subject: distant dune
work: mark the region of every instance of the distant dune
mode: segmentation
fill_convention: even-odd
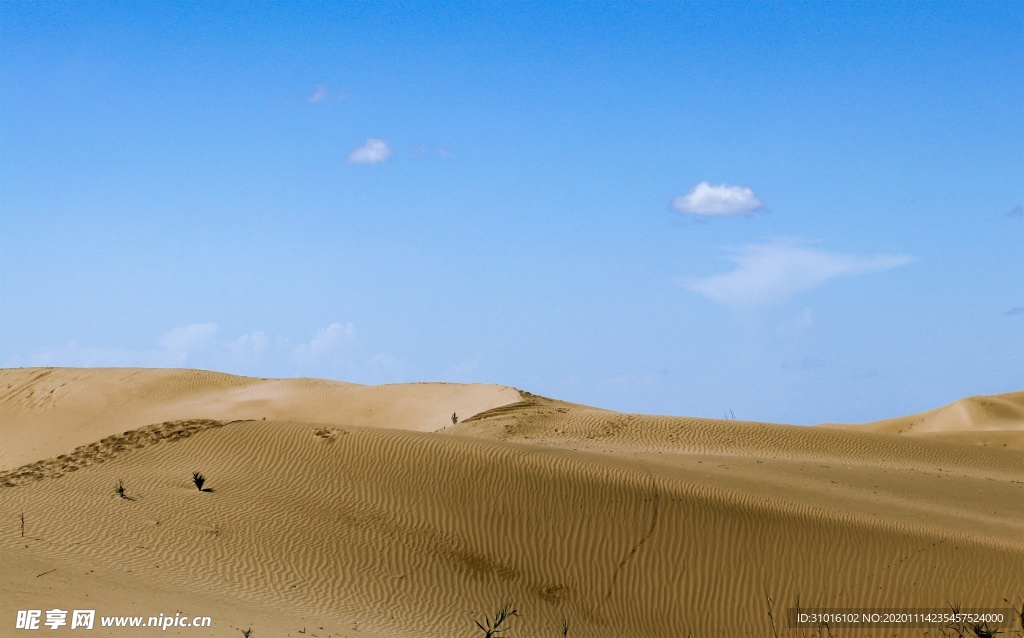
[[[942,407],[918,414],[879,421],[862,425],[831,425],[823,426],[859,431],[897,434],[978,445],[1010,447],[1024,451],[1024,391],[1002,394],[964,398]]]
[[[625,414],[548,399],[500,385],[430,383],[368,386],[313,379],[255,379],[194,370],[0,369],[0,635],[33,635],[13,630],[18,609],[97,609],[97,615],[210,615],[210,628],[122,629],[96,627],[88,636],[242,636],[346,637],[480,636],[474,623],[511,601],[519,612],[504,637],[561,636],[565,619],[571,636],[649,637],[804,636],[818,633],[786,627],[786,608],[806,608],[1003,608],[1024,594],[1024,392],[966,399],[926,413],[868,424],[807,427],[739,421]],[[832,630],[835,636],[940,636],[939,627]],[[195,489],[192,472],[203,472],[209,492]],[[121,480],[127,499],[113,491]]]

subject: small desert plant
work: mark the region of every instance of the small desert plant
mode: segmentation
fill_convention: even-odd
[[[562,623],[562,634],[563,638],[567,638],[569,634],[569,621],[565,618],[563,618]]]
[[[453,424],[457,424],[458,420],[458,416],[456,412],[455,414],[454,411],[451,417],[451,420]]]
[[[126,491],[122,480],[119,479],[115,487],[115,493],[121,498],[125,500],[131,500],[126,495]]]
[[[768,609],[767,613],[770,620],[772,631],[774,638],[778,638],[778,635],[774,618],[772,608],[772,600],[769,596],[767,592],[766,587],[763,586],[764,591]]]
[[[244,638],[251,638],[253,632],[252,628],[249,628],[245,630],[238,630],[243,634]]]
[[[940,633],[946,636],[954,635],[958,638],[978,638],[992,638],[999,634],[999,630],[990,628],[987,623],[976,624],[962,622],[959,618],[961,606],[950,604],[950,608],[956,618],[944,628],[951,630],[953,634],[947,633],[944,629],[940,629]]]
[[[192,472],[192,479],[194,483],[199,491],[203,491],[203,486],[206,480],[204,475],[197,471]]]
[[[1008,599],[1003,600],[1008,604],[1009,604],[1014,613],[1014,617],[1019,621],[1021,637],[1024,637],[1024,599],[1018,597],[1014,600],[1020,601],[1020,609]]]
[[[489,617],[485,617],[483,623],[473,620],[477,626],[484,634],[484,638],[496,638],[503,634],[509,628],[501,626],[508,621],[510,622],[510,618],[519,616],[518,611],[512,607],[512,603],[506,603],[495,615],[493,621]]]
[[[991,629],[987,623],[977,624],[973,623],[969,625],[976,638],[993,638],[1000,633],[997,629]]]

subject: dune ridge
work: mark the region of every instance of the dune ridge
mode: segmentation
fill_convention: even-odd
[[[1024,391],[989,395],[965,397],[943,406],[920,413],[897,417],[861,424],[850,424],[832,423],[819,426],[894,434],[920,435],[929,433],[973,431],[1024,431]]]
[[[990,395],[966,397],[944,406],[920,413],[862,424],[823,424],[819,427],[885,434],[894,434],[931,440],[988,447],[1005,447],[1024,451],[1024,391]]]
[[[519,393],[510,387],[482,384],[419,383],[370,386],[320,379],[259,379],[199,370],[118,368],[20,368],[4,370],[0,382],[0,439],[0,469],[8,469],[49,457],[56,456],[111,435],[158,423],[198,418],[226,421],[248,419],[272,419],[346,424],[431,431],[449,425],[452,412],[468,416],[521,399]]]
[[[9,456],[30,461],[0,472],[0,550],[3,623],[18,609],[60,604],[93,606],[106,614],[148,613],[184,607],[215,619],[210,631],[170,628],[168,635],[229,636],[253,626],[255,636],[478,636],[471,621],[511,600],[521,612],[508,636],[558,636],[563,618],[570,620],[571,636],[772,636],[764,596],[772,595],[780,635],[806,635],[782,626],[785,606],[942,607],[952,600],[975,607],[1001,607],[1024,592],[1024,459],[1020,451],[860,430],[626,414],[560,402],[498,386],[412,384],[369,389],[351,384],[279,383],[188,371],[117,372],[0,370],[5,446],[8,427],[39,454],[55,451],[46,428],[71,428],[59,444],[106,432],[105,415],[120,415],[115,430],[58,455],[35,458],[19,449]],[[44,399],[54,385],[62,391],[66,418],[63,425],[45,421],[58,413]],[[122,430],[133,418],[131,405],[172,418]],[[834,635],[940,635],[910,628]],[[207,476],[210,492],[199,492],[189,478],[197,469]],[[319,406],[313,419],[298,419],[304,400]],[[464,416],[457,425],[436,422],[454,409]],[[26,516],[26,537],[13,526],[21,512]],[[283,395],[282,405],[245,401]],[[172,382],[149,397],[140,387]],[[94,380],[105,399],[88,402]],[[391,418],[368,414],[388,402]],[[112,489],[120,479],[130,500],[119,498]]]

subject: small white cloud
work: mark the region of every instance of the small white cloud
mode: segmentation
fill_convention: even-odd
[[[161,339],[163,353],[167,360],[174,365],[183,365],[187,362],[196,354],[202,352],[210,347],[218,329],[217,323],[208,323],[204,324],[193,324],[174,328]]]
[[[195,324],[176,327],[165,334],[149,348],[141,350],[127,350],[108,347],[83,347],[72,341],[63,346],[33,353],[2,363],[6,367],[30,366],[179,367],[197,368],[262,377],[313,376],[344,379],[359,382],[390,383],[407,380],[414,376],[406,362],[390,354],[380,353],[368,358],[362,354],[354,323],[335,322],[317,329],[308,341],[297,343],[283,335],[269,335],[259,329],[230,339],[223,334],[216,323]]]
[[[682,213],[704,216],[726,216],[751,213],[761,208],[764,204],[753,192],[750,188],[721,184],[714,186],[705,181],[694,187],[685,195],[674,198],[672,204],[674,209]]]
[[[346,346],[355,341],[355,326],[350,322],[346,324],[333,323],[326,327],[318,329],[316,333],[310,342],[300,344],[294,348],[291,354],[292,359],[300,366],[311,366],[331,358],[339,353]]]
[[[243,335],[231,342],[225,344],[225,350],[236,369],[248,369],[260,363],[267,352],[271,341],[269,337],[262,331],[254,331]]]
[[[308,102],[313,103],[322,101],[328,97],[328,86],[321,84],[316,86],[313,92],[306,98]]]
[[[728,259],[737,265],[731,272],[681,282],[684,287],[723,304],[739,307],[765,305],[784,301],[796,294],[813,289],[832,279],[881,272],[911,263],[913,258],[903,255],[882,255],[862,256],[833,253],[811,247],[796,238],[757,244],[749,244],[730,249]]]
[[[236,339],[232,346],[240,352],[249,353],[260,355],[265,351],[270,340],[264,332],[260,331],[254,331]]]
[[[377,164],[387,161],[392,155],[392,151],[384,140],[377,138],[368,138],[365,143],[357,147],[350,151],[347,157],[348,162],[354,164]]]

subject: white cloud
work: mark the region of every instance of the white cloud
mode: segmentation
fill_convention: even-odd
[[[345,324],[333,323],[325,328],[319,328],[313,338],[307,343],[302,343],[291,350],[291,358],[301,368],[309,368],[336,358],[344,348],[355,341],[355,328],[352,322]]]
[[[203,351],[211,345],[218,330],[217,324],[212,323],[194,324],[175,328],[169,332],[161,339],[162,353],[162,358],[172,365],[182,366],[186,364],[192,356]]]
[[[314,90],[311,94],[307,96],[307,101],[313,103],[322,101],[328,97],[328,89],[326,85],[321,84],[316,86]]]
[[[216,337],[218,326],[214,323],[181,325],[163,335],[154,347],[143,350],[134,350],[106,347],[81,346],[75,341],[29,355],[23,364],[35,366],[102,367],[201,367],[209,352],[218,348]]]
[[[713,186],[705,181],[696,185],[686,195],[675,197],[672,203],[673,208],[679,212],[703,216],[726,216],[750,213],[760,209],[763,205],[762,201],[748,188],[723,184]]]
[[[757,244],[749,244],[730,249],[728,259],[737,266],[730,272],[703,278],[681,281],[682,285],[715,301],[732,306],[756,306],[782,302],[796,294],[810,290],[836,278],[883,272],[912,262],[913,258],[903,255],[880,255],[862,256],[833,253],[811,247],[796,238]]]
[[[368,138],[365,143],[357,147],[350,151],[347,157],[347,162],[355,164],[377,164],[387,161],[392,155],[392,151],[384,140],[377,138]]]
[[[174,328],[152,343],[149,348],[127,349],[106,346],[92,347],[69,342],[64,345],[5,359],[0,365],[7,367],[31,366],[193,368],[266,378],[293,377],[313,377],[330,378],[359,383],[386,383],[405,382],[416,378],[416,371],[405,361],[387,352],[371,351],[360,340],[354,323],[335,322],[317,329],[306,341],[298,341],[282,335],[269,334],[258,330],[230,337],[215,323],[185,325]]]
[[[344,100],[346,96],[344,92],[333,93],[327,85],[323,84],[319,84],[315,86],[313,91],[305,97],[305,100],[310,103],[318,103],[333,100],[339,101]]]
[[[259,364],[270,351],[271,340],[263,331],[254,331],[243,335],[231,342],[227,343],[225,349],[229,359],[239,370],[250,370]]]

